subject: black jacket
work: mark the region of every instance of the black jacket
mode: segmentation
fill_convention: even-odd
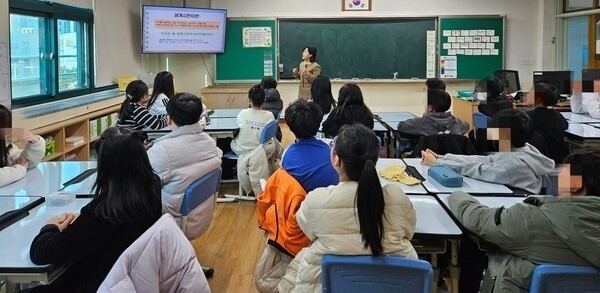
[[[554,160],[556,164],[561,164],[569,153],[569,150],[567,144],[564,139],[565,131],[568,127],[568,122],[559,112],[545,107],[538,107],[526,113],[532,118],[534,125],[534,129],[542,135],[545,141],[546,147],[548,151],[548,157]]]
[[[335,137],[338,133],[341,126],[348,124],[360,123],[371,129],[374,127],[374,122],[372,114],[369,109],[364,106],[354,105],[344,107],[343,111],[340,111],[341,107],[337,107],[333,109],[326,119],[322,124],[322,130],[327,136],[331,137]]]

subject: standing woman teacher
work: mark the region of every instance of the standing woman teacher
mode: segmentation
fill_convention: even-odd
[[[300,79],[299,91],[298,98],[304,100],[311,100],[311,94],[310,92],[312,84],[313,79],[320,74],[321,70],[320,65],[316,61],[317,51],[316,47],[311,46],[307,46],[303,48],[302,57],[302,61],[298,68],[293,68],[293,73],[296,78]]]

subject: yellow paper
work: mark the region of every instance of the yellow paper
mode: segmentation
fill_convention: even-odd
[[[415,178],[410,176],[405,172],[407,166],[401,165],[392,165],[394,166],[389,166],[379,172],[380,176],[391,181],[396,181],[406,185],[415,185],[421,183],[421,181]]]

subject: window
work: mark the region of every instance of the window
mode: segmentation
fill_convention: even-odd
[[[36,104],[63,99],[92,92],[94,88],[93,82],[92,43],[93,10],[89,9],[77,8],[56,3],[27,0],[10,0],[10,35],[12,102],[14,106]]]
[[[594,2],[598,2],[597,1],[591,0],[565,0],[564,11],[567,12],[572,11],[585,10],[594,8]]]
[[[566,35],[567,45],[566,47],[567,51],[567,68],[573,71],[573,76],[574,80],[581,80],[582,68],[588,68],[588,16],[570,17],[566,19],[566,27],[567,37]]]

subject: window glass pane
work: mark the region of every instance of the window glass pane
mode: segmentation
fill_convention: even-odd
[[[12,98],[15,99],[28,96],[44,94],[48,92],[48,85],[45,77],[46,68],[48,61],[46,52],[48,52],[45,38],[46,20],[42,17],[14,14],[10,14],[10,41],[11,63]]]
[[[593,1],[591,0],[567,0],[566,3],[565,7],[565,11],[588,9],[593,8]]]
[[[76,21],[59,19],[57,23],[58,29],[58,79],[59,83],[58,90],[61,91],[86,88],[89,87],[87,76],[89,72],[89,57],[87,54],[87,42],[86,27],[85,23]]]
[[[573,76],[574,80],[581,80],[581,72],[582,68],[587,68],[588,58],[588,16],[580,16],[566,19],[567,29],[567,69],[573,71]]]

